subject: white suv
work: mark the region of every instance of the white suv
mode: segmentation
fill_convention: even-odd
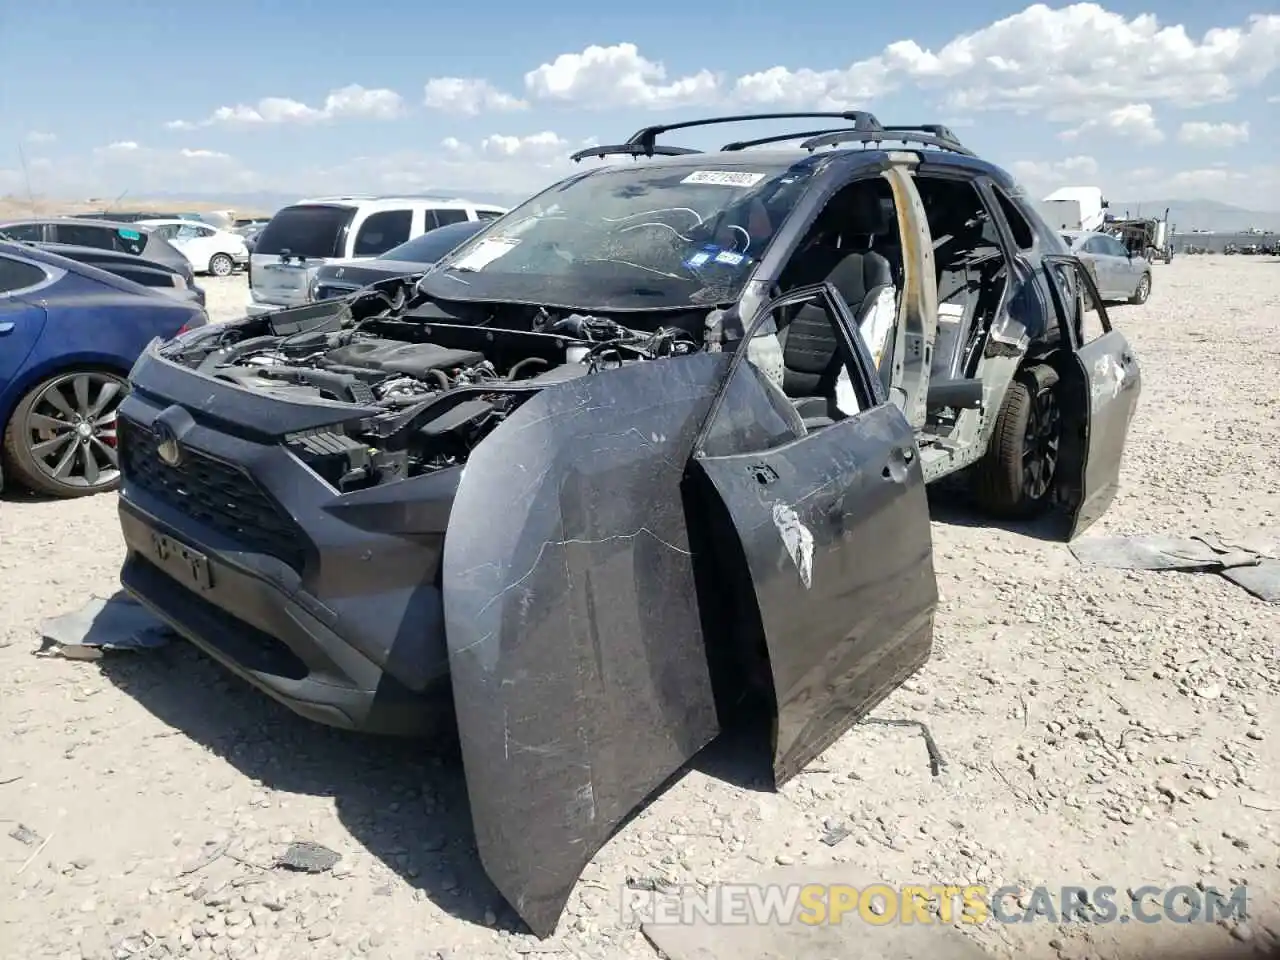
[[[344,196],[307,199],[283,208],[272,217],[255,242],[249,264],[250,301],[246,311],[252,316],[309,303],[310,282],[316,270],[332,259],[369,259],[439,226],[467,220],[494,220],[506,212],[505,208],[458,199],[417,196],[388,197]]]

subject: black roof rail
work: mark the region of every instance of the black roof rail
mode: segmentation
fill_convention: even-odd
[[[840,111],[836,112],[784,112],[719,116],[687,121],[649,126],[639,130],[628,139],[627,145],[640,148],[638,155],[658,155],[662,149],[656,145],[657,136],[671,131],[723,124],[784,119],[839,119],[853,123],[857,129],[875,129],[881,127],[875,116],[866,111]],[[596,154],[587,152],[588,156]]]
[[[600,145],[584,149],[571,154],[570,159],[576,163],[588,157],[597,157],[601,159],[607,156],[618,155],[628,155],[633,157],[646,156],[677,156],[703,153],[697,149],[673,146],[658,145],[646,146],[631,143],[615,145]]]
[[[812,151],[821,147],[834,146],[844,143],[879,143],[886,140],[930,146],[943,150],[969,156],[975,155],[959,141],[947,127],[933,124],[914,125],[890,125],[871,130],[855,128],[819,134],[801,143],[801,149]]]
[[[727,143],[720,148],[721,152],[734,152],[754,147],[796,139],[817,137],[824,134],[840,132],[849,129],[844,127],[834,128],[828,128],[774,135],[752,139]]]

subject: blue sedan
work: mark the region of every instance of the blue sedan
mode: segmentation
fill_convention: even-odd
[[[155,337],[170,338],[187,328],[207,324],[207,314],[198,305],[182,302],[94,267],[21,244],[0,241],[0,434],[3,438],[0,487],[5,477],[41,495],[68,498],[115,489],[119,480],[115,426],[116,408],[127,392],[127,374],[145,346]]]

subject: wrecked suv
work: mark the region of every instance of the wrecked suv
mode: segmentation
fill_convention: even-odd
[[[1009,516],[1057,509],[1070,538],[1111,502],[1140,378],[1125,338],[1112,329],[1090,278],[1004,172],[972,155],[943,127],[885,127],[865,112],[719,118],[643,129],[626,143],[585,152],[645,160],[584,170],[535,195],[416,278],[385,280],[341,300],[299,307],[154,343],[139,361],[119,416],[125,587],[178,631],[241,676],[306,717],[344,727],[419,735],[456,721],[479,849],[487,873],[536,934],[551,933],[581,870],[625,818],[715,736],[748,691],[772,701],[775,780],[791,778],[928,659],[937,597],[925,483],[961,477],[990,509]],[[656,142],[670,130],[739,121],[825,118],[824,128],[739,142],[709,153]],[[1096,313],[1104,332],[1085,342],[1085,315]]]

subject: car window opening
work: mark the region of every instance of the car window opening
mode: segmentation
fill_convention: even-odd
[[[882,177],[857,181],[838,192],[821,211],[782,272],[779,285],[783,292],[827,281],[840,295],[882,381],[888,377],[891,341],[897,317],[903,256],[891,186]],[[821,428],[865,409],[869,398],[859,396],[835,317],[817,301],[784,308],[776,319],[776,344],[758,336],[755,348],[777,358],[777,364],[768,363],[772,381],[794,405],[807,432]]]

